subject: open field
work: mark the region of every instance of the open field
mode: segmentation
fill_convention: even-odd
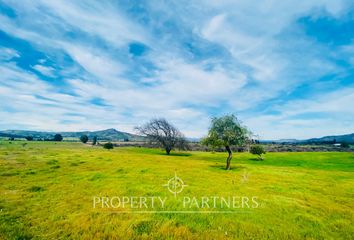
[[[0,239],[148,239],[152,238],[161,239],[344,239],[351,239],[354,235],[354,153],[267,153],[265,161],[256,161],[254,156],[247,153],[236,153],[232,162],[232,171],[224,171],[226,153],[178,152],[166,157],[161,150],[138,148],[116,148],[111,150],[74,143],[38,142],[1,141],[0,149]],[[240,196],[257,197],[259,204],[258,208],[240,208],[227,213],[202,213],[208,209],[199,209],[194,206],[187,209],[197,212],[191,213],[156,212],[152,213],[134,213],[135,209],[93,208],[93,200],[94,196],[159,196],[168,198],[165,210],[177,211],[184,210],[179,200],[186,196]],[[176,198],[163,186],[176,173],[187,186]],[[218,207],[214,211],[225,210]]]

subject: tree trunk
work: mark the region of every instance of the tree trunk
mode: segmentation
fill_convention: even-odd
[[[171,149],[168,148],[164,149],[166,150],[166,154],[169,155],[170,155],[170,153]]]
[[[232,157],[232,152],[229,146],[225,146],[226,149],[228,153],[228,156],[226,164],[226,170],[230,170],[231,166],[230,165]]]

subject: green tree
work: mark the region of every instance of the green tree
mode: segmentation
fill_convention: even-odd
[[[96,145],[97,143],[97,136],[94,136],[93,139],[92,145]]]
[[[231,146],[242,146],[246,144],[250,138],[250,133],[247,128],[243,126],[239,120],[233,115],[226,115],[219,118],[212,118],[211,126],[209,130],[208,136],[202,140],[202,144],[209,146],[216,147],[225,147],[226,151],[228,152],[228,156],[226,162],[226,170],[230,170],[231,166],[231,162],[232,156]]]
[[[28,136],[24,138],[28,141],[33,141],[33,137],[32,136]]]
[[[87,135],[83,135],[80,137],[80,141],[83,143],[87,143],[88,139],[88,136]]]
[[[262,154],[265,154],[266,153],[263,147],[264,146],[258,145],[253,145],[252,147],[251,145],[250,151],[252,154],[257,155],[258,155],[259,159],[259,160],[263,160],[263,158]]]
[[[60,134],[55,134],[53,140],[56,141],[62,141],[63,139],[62,135]]]

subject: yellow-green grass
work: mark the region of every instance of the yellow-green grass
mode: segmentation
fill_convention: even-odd
[[[354,239],[354,155],[350,153],[267,153],[264,161],[256,161],[256,157],[247,153],[235,153],[231,171],[224,171],[226,153],[192,152],[178,152],[167,157],[162,150],[137,148],[116,148],[111,150],[74,143],[1,141],[0,149],[0,238],[7,239],[194,239]],[[239,209],[230,213],[118,213],[124,209],[109,209],[93,208],[93,196],[155,196],[168,197],[166,209],[175,211],[183,210],[180,200],[185,196],[249,196],[257,196],[260,207]],[[163,186],[176,173],[187,186],[176,198]],[[205,211],[194,207],[188,210]]]

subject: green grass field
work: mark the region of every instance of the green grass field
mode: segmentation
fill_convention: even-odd
[[[163,155],[163,151],[153,149],[131,148],[116,148],[112,150],[88,146],[78,143],[32,142],[15,141],[11,143],[2,141],[0,147],[0,239],[180,239],[354,239],[354,155],[350,153],[267,153],[264,161],[256,161],[254,156],[247,153],[234,154],[231,171],[224,171],[226,153],[188,152],[177,152],[170,156]],[[205,209],[191,208],[195,213],[156,212],[152,213],[138,213],[133,209],[128,209],[123,214],[122,209],[93,208],[93,200],[95,196],[155,196],[168,197],[166,210],[176,211],[183,210],[179,201],[185,196],[257,196],[259,204],[258,208],[233,209],[228,213],[204,213]],[[176,198],[163,186],[176,173],[187,186]],[[212,209],[218,211],[224,209]]]

